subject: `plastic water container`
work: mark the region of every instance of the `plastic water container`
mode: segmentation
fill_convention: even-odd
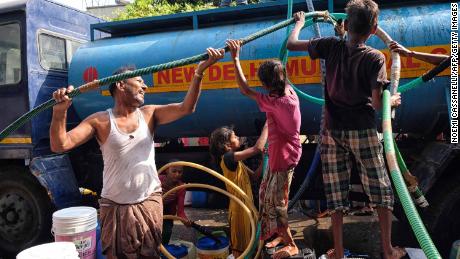
[[[96,239],[97,213],[96,209],[91,207],[71,207],[65,209],[59,210],[53,213],[53,222],[52,231],[55,237],[55,241],[66,241],[73,242],[78,252],[81,259],[96,259],[96,247],[97,243]]]
[[[48,243],[40,245],[35,246],[22,251],[15,257],[18,259],[79,259],[79,255],[77,250],[75,246],[72,242],[56,242],[52,243]]]
[[[182,240],[173,240],[169,243],[175,245],[182,245],[186,247],[187,249],[187,259],[196,259],[196,250],[195,245],[191,242],[186,241]]]
[[[175,245],[177,244],[167,244],[169,245],[165,245],[166,250],[175,258],[182,259],[188,259],[188,250],[186,246],[181,244]]]
[[[458,241],[453,242],[452,247],[450,254],[449,259],[460,259],[460,240],[456,240]]]
[[[197,258],[204,259],[225,259],[228,257],[229,253],[229,241],[227,237],[223,236],[219,236],[218,238],[221,242],[219,243],[214,240],[211,238],[207,237],[203,237],[199,239],[196,245],[196,248]]]
[[[201,191],[193,191],[192,194],[192,207],[195,208],[201,208],[206,207],[207,201],[207,192]]]

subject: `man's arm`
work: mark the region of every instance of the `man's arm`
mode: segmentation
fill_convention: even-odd
[[[185,199],[186,190],[184,189],[182,189],[178,191],[177,200],[177,216],[181,217],[185,219],[188,219],[185,213],[184,205]]]
[[[174,103],[166,105],[154,105],[154,112],[155,124],[158,125],[169,123],[174,121],[194,112],[196,107],[197,102],[201,91],[201,81],[203,76],[203,72],[210,66],[215,63],[224,56],[224,50],[222,49],[217,50],[212,48],[208,48],[207,51],[209,56],[208,60],[200,62],[195,71],[193,78],[183,102],[179,103]]]
[[[241,41],[239,40],[227,40],[227,45],[229,46],[236,73],[236,80],[239,87],[241,93],[246,96],[254,100],[256,100],[256,98],[257,92],[250,88],[248,84],[242,69],[241,66],[239,59],[241,46]]]
[[[433,54],[415,51],[412,51],[406,48],[397,42],[393,40],[390,44],[390,50],[398,53],[403,56],[408,57],[413,57],[419,60],[424,61],[430,63],[434,65],[438,65],[439,64],[448,57],[447,55],[439,54]]]
[[[184,204],[186,191],[185,189],[181,189],[178,194],[177,201],[177,216],[181,217],[184,220],[181,220],[184,225],[188,227],[190,227],[192,223],[188,218],[185,213]]]
[[[70,86],[67,89],[63,88],[57,90],[53,93],[53,97],[58,103],[53,108],[53,113],[50,128],[50,147],[53,152],[61,153],[72,149],[88,141],[94,134],[95,130],[90,121],[95,115],[90,116],[69,132],[66,131],[66,126],[67,110],[71,104],[71,99],[66,94],[72,91],[74,87]]]
[[[306,51],[308,50],[309,40],[300,40],[298,39],[300,32],[303,27],[305,23],[305,13],[303,12],[298,12],[294,14],[294,18],[296,22],[294,28],[291,33],[288,39],[287,45],[287,49],[289,50],[296,51]]]

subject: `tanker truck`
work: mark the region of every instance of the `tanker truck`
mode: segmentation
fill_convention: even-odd
[[[133,65],[139,68],[164,63],[202,53],[208,47],[223,47],[227,38],[239,39],[286,19],[287,1],[271,1],[258,4],[112,22],[105,22],[84,13],[44,0],[24,0],[5,6],[0,4],[0,30],[4,29],[10,36],[0,39],[0,68],[0,105],[3,115],[0,121],[0,128],[4,128],[22,114],[49,99],[56,88],[71,84],[75,86],[109,76],[120,66]],[[47,109],[0,143],[0,248],[3,253],[13,253],[49,238],[52,210],[83,204],[97,207],[97,198],[80,195],[79,186],[99,193],[102,186],[102,158],[97,142],[93,140],[66,154],[52,154],[49,147],[49,130],[51,111]],[[394,135],[411,171],[418,179],[420,187],[431,205],[420,213],[441,253],[446,256],[453,241],[460,238],[460,178],[457,145],[450,143],[450,72],[446,70],[427,83],[402,95],[403,103],[396,111],[393,126]],[[212,130],[223,125],[233,125],[240,136],[257,136],[265,118],[254,103],[239,92],[232,63],[228,56],[208,69],[203,81],[202,92],[195,113],[173,123],[159,127],[155,133],[157,162],[160,166],[173,157],[213,167],[207,145],[189,147],[177,142],[181,138],[208,137]],[[380,1],[381,12],[378,25],[394,39],[413,50],[446,54],[450,54],[450,1]],[[148,87],[145,98],[146,104],[163,104],[182,101],[197,64],[170,69],[142,76]],[[287,29],[281,29],[245,45],[241,55],[241,62],[251,87],[260,88],[256,67],[265,60],[278,57]],[[307,171],[317,145],[315,139],[320,129],[322,106],[301,100],[302,125],[301,134],[308,136],[303,144],[303,153],[290,192],[295,194]],[[289,78],[301,91],[317,97],[322,97],[320,62],[309,58],[307,53],[294,52],[290,56],[286,67]],[[68,116],[68,130],[90,114],[110,108],[113,100],[105,87],[75,97]],[[432,65],[410,58],[401,57],[401,84],[407,83],[430,69]],[[313,1],[316,10],[343,12],[346,1]],[[301,199],[325,199],[321,187],[321,176],[302,194]],[[383,42],[373,35],[367,43],[385,53],[390,70],[390,55]],[[332,25],[320,24],[322,36],[335,35]],[[294,0],[294,11],[307,10],[304,0]],[[316,34],[311,28],[301,32],[301,38],[312,38]],[[202,174],[198,177],[191,177],[193,181],[203,181]],[[404,215],[395,210],[395,214],[403,219]]]

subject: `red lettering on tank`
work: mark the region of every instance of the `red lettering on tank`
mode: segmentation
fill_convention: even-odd
[[[170,79],[170,71],[172,70],[165,70],[157,73],[158,80],[158,84],[170,84],[171,80]]]
[[[249,73],[249,78],[255,78],[255,77],[257,73],[257,69],[259,68],[257,68],[255,63],[253,62],[252,61],[249,65],[250,70]]]
[[[412,58],[413,57],[407,57],[407,68],[419,68],[421,64],[417,62],[414,62]]]
[[[448,54],[448,51],[446,49],[442,48],[436,48],[432,50],[431,53],[434,54]]]
[[[182,74],[182,68],[173,68],[172,71],[172,82],[175,83],[183,83]]]
[[[195,71],[195,68],[193,67],[185,67],[187,68],[183,68],[183,71],[186,82],[191,82],[192,79]]]
[[[288,76],[297,76],[299,75],[299,71],[298,60],[289,60],[287,64],[286,69]]]
[[[222,66],[223,72],[223,79],[226,80],[235,80],[235,74],[234,65],[232,64],[227,64]]]
[[[209,67],[209,81],[216,81],[220,79],[221,77],[221,69],[220,67],[216,65],[213,65]]]
[[[303,75],[309,76],[310,75],[314,75],[316,72],[316,67],[317,61],[313,60],[310,59],[309,61],[310,65],[308,69],[306,59],[302,59],[300,62],[301,67],[301,71]]]

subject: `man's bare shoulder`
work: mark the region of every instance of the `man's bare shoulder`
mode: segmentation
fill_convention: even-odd
[[[159,106],[157,105],[145,105],[139,108],[144,115],[145,116],[152,116],[155,111],[155,109]]]
[[[110,117],[108,111],[102,111],[91,114],[84,121],[88,122],[88,123],[95,131],[96,137],[100,143],[104,143],[110,131]]]
[[[141,107],[140,108],[140,109],[145,119],[145,120],[149,126],[150,129],[153,133],[153,129],[155,128],[155,121],[154,117],[155,115],[155,111],[158,106],[159,105],[145,105]]]
[[[92,126],[96,127],[101,124],[105,124],[104,125],[110,122],[109,113],[106,111],[101,111],[92,114],[87,117],[84,121],[86,121],[92,125]]]
[[[97,112],[92,114],[88,116],[85,120],[108,120],[109,118],[109,113],[106,111],[99,111],[101,112]]]

